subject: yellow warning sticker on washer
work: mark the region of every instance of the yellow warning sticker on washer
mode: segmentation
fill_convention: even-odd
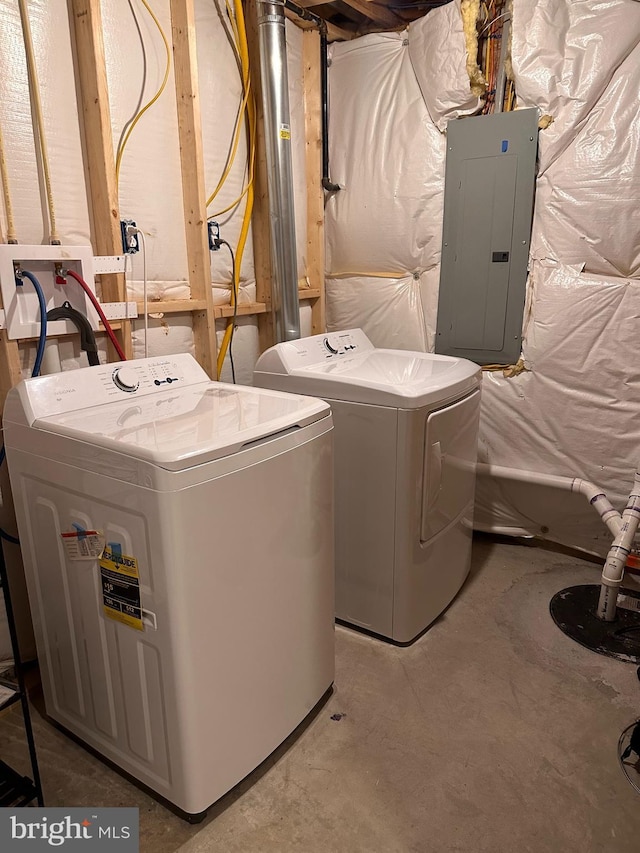
[[[144,630],[143,624],[138,566],[136,558],[122,554],[111,546],[106,546],[99,562],[101,575],[103,602],[103,609],[106,616],[140,631]]]

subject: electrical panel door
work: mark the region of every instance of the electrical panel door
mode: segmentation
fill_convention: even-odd
[[[516,362],[520,356],[522,324],[529,253],[537,154],[538,110],[530,109],[454,120],[448,123],[442,257],[436,343],[436,353],[468,358],[480,364]]]

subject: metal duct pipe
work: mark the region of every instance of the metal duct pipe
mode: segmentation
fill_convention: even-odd
[[[284,0],[257,0],[257,7],[261,76],[268,179],[272,265],[272,291],[276,338],[278,342],[300,338],[299,300],[298,293],[295,217],[294,208],[287,61],[285,31]]]

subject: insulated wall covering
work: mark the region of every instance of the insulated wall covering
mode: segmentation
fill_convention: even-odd
[[[512,57],[519,108],[536,107],[554,120],[540,135],[540,158],[523,347],[525,371],[509,379],[500,372],[484,372],[479,459],[498,465],[588,479],[600,484],[617,507],[623,505],[640,457],[640,381],[636,344],[640,299],[640,2],[627,0],[514,0]],[[368,36],[353,43],[334,46],[331,79],[331,177],[345,186],[328,205],[329,278],[327,315],[333,328],[361,325],[378,345],[399,346],[398,331],[404,329],[414,348],[431,348],[436,311],[445,137],[440,134],[449,119],[475,108],[464,74],[464,38],[455,18],[459,4],[454,2],[429,13],[388,46],[388,36]],[[583,499],[560,492],[481,477],[478,481],[475,524],[478,528],[537,535],[598,553],[606,552],[611,536]],[[435,274],[428,302],[397,298],[393,280],[375,278],[374,272],[411,271],[418,262]],[[413,205],[397,189],[408,185],[414,188]],[[364,281],[371,290],[382,284],[374,299],[364,297]],[[410,61],[406,66],[401,50],[407,40]],[[394,282],[399,292],[408,282],[400,275]],[[415,327],[423,322],[423,347]],[[421,98],[406,97],[419,86]],[[373,118],[362,128],[361,115]]]
[[[32,0],[29,4],[31,27],[40,82],[42,105],[48,143],[52,186],[55,201],[59,237],[63,243],[86,245],[90,242],[89,219],[82,164],[80,134],[75,96],[74,70],[66,0]],[[40,193],[33,135],[25,54],[18,4],[15,0],[0,0],[0,55],[2,59],[2,71],[0,75],[0,118],[2,125],[18,242],[32,245],[48,242],[49,234],[42,221],[46,204]]]
[[[450,117],[476,110],[479,101],[471,95],[466,66],[466,51],[458,1],[435,10],[403,32],[372,35],[332,46],[330,76],[330,178],[342,188],[329,197],[326,207],[327,249],[327,321],[329,330],[360,325],[376,345],[419,350],[433,348],[437,307],[444,184],[445,135],[440,130]]]
[[[551,0],[515,0],[513,20],[513,65],[519,107],[537,107],[554,120],[540,135],[540,163],[532,241],[532,262],[529,283],[531,314],[525,320],[524,357],[528,371],[510,380],[497,373],[484,377],[481,455],[490,462],[590,479],[602,487],[617,507],[623,506],[640,458],[640,370],[637,359],[637,335],[640,307],[640,4],[632,0],[585,0],[579,3]],[[611,537],[586,504],[552,493],[481,480],[476,520],[479,526],[521,527],[564,543],[603,553]]]

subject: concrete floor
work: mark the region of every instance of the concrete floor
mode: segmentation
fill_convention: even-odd
[[[547,611],[550,598],[558,590],[575,583],[598,581],[598,567],[563,553],[477,538],[470,580],[444,616],[412,648],[396,648],[343,628],[336,630],[337,672],[334,692],[308,725],[253,774],[213,808],[206,822],[194,827],[182,822],[34,714],[47,805],[140,806],[142,853],[358,853],[406,853],[548,851],[608,851],[637,853],[640,834],[640,799],[620,772],[615,752],[620,731],[640,715],[640,689],[635,666],[596,655],[567,639],[553,624]],[[0,754],[6,760],[19,762],[19,721],[13,711],[0,719]]]

